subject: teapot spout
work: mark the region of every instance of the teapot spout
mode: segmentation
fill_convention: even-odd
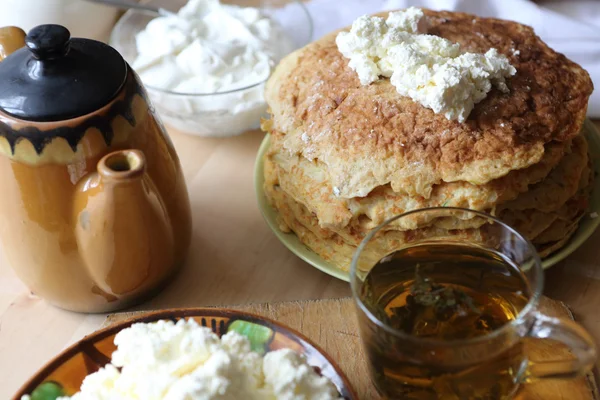
[[[97,166],[97,170],[101,177],[106,181],[112,181],[112,183],[133,184],[133,182],[142,178],[146,169],[146,163],[144,154],[138,150],[122,150],[108,154],[100,160]]]
[[[175,270],[173,228],[161,196],[146,171],[146,161],[143,153],[138,150],[123,150],[108,154],[99,161],[96,172],[83,179],[79,184],[74,204],[74,215],[75,231],[80,254],[93,280],[102,291],[118,298],[131,295],[138,295],[143,291],[152,290],[167,278]]]
[[[9,26],[0,28],[0,61],[4,60],[8,56],[12,53],[20,48],[25,46],[25,41],[26,33],[20,28],[13,26]]]

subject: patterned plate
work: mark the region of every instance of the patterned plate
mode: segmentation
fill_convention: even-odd
[[[254,172],[255,186],[259,207],[268,225],[278,238],[289,250],[312,266],[332,276],[345,281],[349,281],[349,273],[339,268],[331,262],[323,259],[301,242],[294,233],[283,233],[279,228],[276,211],[270,206],[263,192],[264,179],[263,164],[262,158],[269,148],[270,136],[266,135],[259,149]],[[565,246],[541,261],[543,268],[549,268],[562,260],[572,253],[588,239],[597,228],[600,223],[600,170],[600,133],[591,121],[585,120],[583,132],[588,141],[590,155],[594,166],[595,180],[590,203],[589,215],[596,215],[592,218],[587,216],[582,219],[576,232]]]
[[[348,400],[358,399],[344,374],[331,358],[304,336],[274,321],[252,314],[223,309],[197,309],[186,309],[166,310],[149,313],[123,321],[91,334],[67,349],[48,363],[19,390],[13,400],[19,400],[22,395],[29,394],[33,400],[54,400],[59,396],[69,396],[78,391],[84,378],[109,362],[112,353],[116,348],[113,342],[115,334],[137,322],[152,322],[163,319],[176,321],[182,318],[194,318],[200,325],[209,327],[220,336],[230,331],[235,331],[249,338],[253,350],[263,354],[270,351],[285,348],[289,348],[305,356],[309,364],[334,383],[341,395]]]

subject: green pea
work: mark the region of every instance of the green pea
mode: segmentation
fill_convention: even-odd
[[[267,351],[266,347],[274,333],[270,328],[243,320],[236,320],[229,325],[227,332],[234,331],[248,338],[251,344],[251,349],[259,354],[263,354]]]
[[[49,381],[41,384],[30,394],[31,400],[55,400],[61,396],[65,396],[62,386],[55,382]]]

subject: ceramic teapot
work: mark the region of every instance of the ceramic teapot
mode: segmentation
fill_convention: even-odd
[[[138,77],[116,50],[105,44],[90,39],[70,38],[69,30],[59,25],[42,25],[31,30],[26,37],[19,28],[0,28],[0,217],[0,238],[5,258],[33,292],[58,307],[81,312],[108,312],[131,305],[158,291],[184,261],[191,238],[191,222],[189,198],[177,154],[152,106]]]

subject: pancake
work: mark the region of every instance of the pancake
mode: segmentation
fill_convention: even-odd
[[[570,221],[574,220],[580,212],[582,210],[588,211],[592,191],[594,187],[594,172],[590,154],[588,154],[588,165],[584,170],[580,179],[579,189],[575,196],[568,200],[556,213],[559,219]]]
[[[552,213],[557,217],[550,226],[549,226],[532,240],[537,247],[542,247],[546,250],[551,247],[549,244],[566,243],[565,238],[569,239],[579,225],[579,223],[586,215],[588,211],[590,195],[593,187],[593,172],[590,165],[587,165],[580,181],[580,188],[575,196],[567,201],[556,213]]]
[[[377,187],[366,196],[357,198],[345,199],[336,195],[328,178],[326,166],[317,160],[311,161],[296,154],[290,154],[283,148],[277,137],[272,137],[272,144],[267,157],[273,160],[280,183],[284,190],[316,214],[321,226],[333,229],[341,229],[351,224],[370,230],[394,216],[414,209],[443,206],[467,208],[482,211],[487,211],[495,208],[497,204],[512,200],[527,190],[529,186],[542,180],[559,164],[566,150],[570,150],[570,142],[554,142],[547,145],[542,160],[537,164],[523,170],[512,171],[507,175],[484,185],[478,186],[465,182],[454,182],[435,185],[429,198],[411,196],[394,192],[390,185]],[[447,229],[477,227],[476,223],[469,225],[456,226],[446,225]]]
[[[265,194],[271,205],[278,210],[278,215],[281,219],[280,224],[287,225],[287,230],[282,228],[282,231],[287,232],[299,222],[306,229],[310,230],[316,237],[329,240],[343,241],[354,246],[358,246],[368,231],[361,232],[345,229],[335,230],[322,227],[316,215],[312,212],[302,203],[296,200],[281,186],[278,175],[275,173],[277,165],[268,158],[264,160],[265,181],[264,188]]]
[[[566,237],[570,237],[570,233],[572,230],[577,228],[580,220],[586,214],[582,213],[573,221],[567,221],[558,219],[554,221],[551,225],[533,240],[534,245],[538,246],[558,242],[562,240]]]
[[[349,270],[352,258],[358,246],[364,237],[349,231],[343,236],[330,230],[319,227],[317,219],[301,204],[297,202],[283,191],[278,185],[271,185],[265,184],[265,193],[271,205],[278,210],[278,219],[282,232],[294,232],[302,242],[323,259],[335,265],[345,272]],[[476,240],[482,236],[478,229],[462,230],[448,230],[432,226],[408,231],[382,231],[363,253],[361,260],[365,266],[370,267],[384,256],[395,250],[399,245],[435,236],[446,236],[455,240]]]
[[[589,97],[593,88],[588,74],[576,64],[550,49],[527,27],[514,22],[482,18],[460,13],[425,11],[429,33],[459,43],[464,51],[483,53],[493,47],[508,58],[518,73],[507,80],[508,94],[492,88],[484,100],[477,104],[465,122],[450,121],[406,97],[399,95],[387,78],[363,87],[335,44],[335,32],[291,54],[280,63],[267,83],[265,94],[272,118],[261,122],[262,129],[271,134],[271,145],[264,158],[265,196],[277,211],[280,230],[294,232],[302,242],[325,260],[347,271],[357,247],[370,231],[391,217],[413,210],[432,207],[459,207],[488,212],[512,226],[533,242],[542,256],[549,255],[567,243],[587,211],[593,177],[585,138],[579,133],[583,125]],[[454,239],[481,240],[494,230],[494,224],[456,212],[451,216],[430,220],[419,216],[392,222],[383,228],[365,251],[365,262],[372,264],[402,245],[420,239],[442,236]]]
[[[507,80],[508,94],[492,88],[484,100],[476,105],[468,119],[462,124],[444,117],[399,94],[386,78],[365,87],[361,85],[355,72],[348,67],[348,62],[337,49],[333,33],[289,55],[280,63],[267,83],[265,96],[272,114],[269,130],[282,137],[284,150],[312,161],[316,160],[326,166],[327,179],[338,196],[347,199],[366,196],[378,187],[389,185],[393,192],[428,199],[433,195],[434,186],[446,182],[460,182],[482,185],[507,175],[510,171],[524,169],[540,162],[543,158],[545,145],[551,141],[564,142],[576,137],[584,120],[589,96],[593,88],[589,75],[579,66],[549,48],[536,36],[531,28],[514,22],[482,18],[467,14],[425,10],[430,34],[441,36],[459,44],[466,51],[484,53],[492,47],[508,57],[518,74]]]
[[[503,207],[518,210],[535,209],[544,212],[550,212],[555,211],[561,207],[570,198],[574,196],[578,189],[580,180],[588,163],[588,145],[586,140],[581,134],[573,140],[570,153],[566,154],[561,162],[560,167],[553,170],[548,177],[534,186],[514,200],[505,204]]]
[[[538,251],[539,256],[542,258],[548,257],[548,256],[557,251],[566,245],[577,230],[577,226],[571,228],[571,230],[567,232],[563,238],[558,241],[537,246],[536,247]]]
[[[557,237],[556,234],[549,234],[548,231],[555,231],[562,223],[565,228],[570,228],[573,224],[577,224],[580,218],[587,211],[593,180],[591,165],[589,161],[584,170],[580,179],[577,193],[571,198],[566,201],[558,210],[551,212],[544,212],[537,209],[518,210],[510,209],[504,209],[498,216],[501,220],[518,231],[524,236],[535,243],[545,243],[553,241],[557,241],[565,235],[568,229],[562,230],[562,235]],[[543,233],[552,238],[545,241],[535,241]]]
[[[577,188],[576,176],[581,174],[587,160],[585,139],[581,136],[577,136],[577,150],[572,152],[569,145],[550,143],[542,162],[523,170],[513,171],[504,177],[484,185],[478,186],[463,182],[455,182],[435,186],[431,197],[427,199],[394,193],[389,185],[377,188],[363,198],[343,199],[336,196],[327,180],[324,167],[317,162],[312,162],[296,155],[290,155],[274,144],[266,158],[272,158],[279,183],[295,200],[300,202],[316,215],[322,227],[338,230],[350,225],[355,229],[371,230],[393,216],[416,209],[440,206],[467,208],[482,211],[493,211],[498,204],[508,199],[518,198],[514,203],[520,205],[518,194],[526,191],[530,184],[537,182],[552,170],[552,175],[555,179],[572,179],[574,184],[556,188],[556,182],[552,179],[547,185],[544,179],[536,190],[546,194],[554,200],[542,205],[552,211],[561,206],[573,193]],[[451,219],[444,221],[437,221],[437,226],[447,229],[462,229],[478,227],[483,221],[459,221]],[[415,221],[414,225],[405,225],[403,229],[413,229],[427,221]],[[569,151],[568,157],[562,157],[566,147]],[[522,209],[508,205],[506,208]]]
[[[506,210],[498,217],[504,222],[513,228],[527,239],[532,240],[551,226],[558,218],[557,214],[540,212],[536,210]]]
[[[295,232],[300,240],[324,259],[346,269],[357,247],[369,231],[368,229],[355,229],[347,227],[338,231],[322,227],[315,215],[307,207],[293,199],[279,184],[278,176],[275,172],[277,166],[267,158],[265,162],[265,193],[272,206],[278,210],[280,229],[284,232]],[[538,210],[504,210],[500,218],[530,239],[534,239],[534,243],[539,250],[541,256],[547,256],[564,245],[575,231],[581,218],[587,210],[587,200],[592,187],[593,177],[588,163],[581,177],[579,191],[558,210],[552,213],[545,213]],[[447,228],[446,224],[452,224],[452,218],[446,218],[435,222],[434,226],[418,229],[423,238],[433,234],[458,235],[471,239],[481,234],[477,229],[482,226],[457,228],[460,224],[455,222],[454,228]],[[375,255],[391,249],[408,238],[414,237],[416,230],[400,232],[391,227],[377,240],[381,243],[373,247],[378,250],[368,259],[374,262]]]
[[[294,232],[304,244],[326,261],[338,266],[341,270],[348,271],[353,256],[359,243],[350,243],[343,237],[329,230],[320,228],[317,219],[301,204],[296,202],[282,190],[272,186],[264,191],[273,207],[277,208],[282,232]],[[441,228],[426,227],[417,230],[405,231],[393,231],[383,232],[362,256],[365,264],[372,265],[382,257],[389,253],[408,240],[414,240],[417,235],[424,239],[433,235],[445,235],[455,238],[462,238],[466,240],[476,240],[481,238],[481,233],[478,229],[456,230],[445,230]],[[576,222],[567,227],[562,236],[554,242],[534,243],[540,256],[544,258],[563,247],[567,243],[578,228],[578,223]]]
[[[304,244],[326,261],[338,266],[342,271],[348,271],[358,244],[349,243],[341,236],[329,230],[320,228],[317,219],[304,206],[296,202],[281,189],[275,186],[271,186],[265,190],[271,203],[279,212],[278,216],[283,232],[294,232]],[[367,268],[404,243],[434,236],[445,235],[454,240],[461,239],[472,241],[482,240],[485,233],[478,229],[454,230],[446,230],[434,227],[426,227],[415,230],[407,231],[392,231],[382,232],[363,253],[361,260],[364,262],[363,268]],[[573,223],[559,240],[535,245],[541,258],[546,257],[564,246],[570,239],[577,228],[577,223]]]

